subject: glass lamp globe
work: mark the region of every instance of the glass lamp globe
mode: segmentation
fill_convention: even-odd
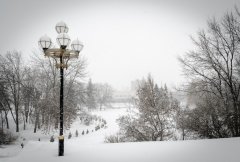
[[[66,33],[60,33],[57,37],[57,39],[56,39],[61,48],[65,49],[70,43],[71,41],[69,37]]]
[[[55,28],[58,34],[63,33],[67,33],[68,31],[68,27],[65,22],[61,21],[62,22],[57,23]]]
[[[39,42],[38,40],[39,45],[44,51],[51,47],[52,43],[51,39],[49,39],[51,38],[46,35],[45,35],[41,37],[40,36]]]
[[[72,42],[71,47],[73,48],[71,49],[79,53],[83,48],[83,43],[81,42],[77,39],[73,41]]]

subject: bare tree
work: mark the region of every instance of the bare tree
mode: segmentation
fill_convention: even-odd
[[[0,84],[0,111],[1,113],[2,131],[3,129],[4,122],[6,122],[6,128],[9,129],[8,112],[9,114],[8,102],[9,98],[6,87],[5,88],[4,82],[1,81]],[[3,112],[5,117],[3,117],[2,113],[3,115]]]
[[[183,66],[184,72],[188,78],[189,82],[187,90],[193,94],[193,92],[199,96],[199,100],[196,104],[199,110],[203,108],[207,111],[211,111],[211,121],[207,119],[208,125],[207,129],[210,127],[215,128],[215,131],[222,130],[227,127],[228,128],[224,133],[217,135],[213,132],[207,136],[210,137],[220,137],[232,136],[240,136],[240,102],[239,98],[240,88],[240,77],[239,72],[240,68],[239,64],[240,52],[240,26],[239,15],[235,15],[232,13],[228,13],[219,21],[212,19],[208,21],[208,29],[198,32],[198,36],[197,39],[192,38],[196,48],[188,53],[183,57],[179,59]],[[214,126],[217,122],[219,126]]]
[[[7,89],[8,87],[9,96],[10,100],[6,100],[9,110],[12,112],[12,110],[11,106],[13,106],[15,116],[12,117],[16,120],[14,120],[16,124],[16,132],[19,132],[19,115],[21,104],[21,90],[22,86],[23,70],[23,65],[20,52],[15,51],[11,52],[7,52],[5,56],[1,56],[0,61],[1,59],[0,66],[1,77],[4,82],[5,82]],[[13,114],[13,113],[10,114],[14,115]]]
[[[39,92],[40,96],[39,102],[35,103],[38,108],[35,112],[36,122],[34,131],[36,131],[36,126],[39,125],[40,121],[44,131],[48,132],[52,129],[57,129],[59,121],[59,97],[58,99],[60,89],[59,82],[58,80],[59,76],[58,70],[55,66],[55,62],[49,59],[47,59],[35,54],[35,55],[32,59],[34,63],[32,69],[38,69],[34,71],[37,73],[35,84],[36,90]],[[64,89],[65,94],[64,97],[64,123],[65,127],[69,127],[73,120],[76,118],[77,112],[79,109],[79,105],[82,105],[84,93],[83,87],[81,81],[86,75],[85,68],[86,70],[86,64],[85,59],[81,58],[78,60],[72,61],[67,70],[64,76],[65,80]]]
[[[172,138],[173,132],[175,125],[175,120],[176,112],[179,108],[179,104],[177,100],[172,97],[171,93],[169,93],[167,87],[163,87],[159,88],[157,84],[155,84],[151,76],[150,76],[145,80],[140,81],[137,89],[137,96],[135,100],[137,110],[132,114],[125,116],[121,117],[118,121],[121,129],[120,133],[123,134],[123,139],[126,141],[154,141],[161,140],[159,141],[167,140]]]

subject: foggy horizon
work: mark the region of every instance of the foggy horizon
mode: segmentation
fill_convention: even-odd
[[[57,35],[55,28],[56,23],[60,21],[66,22],[69,27],[69,35],[72,41],[76,38],[83,42],[84,48],[81,53],[87,60],[87,64],[88,78],[92,78],[93,82],[109,83],[115,88],[120,90],[130,86],[131,81],[145,77],[150,73],[158,84],[166,84],[171,87],[177,86],[183,82],[185,78],[182,75],[182,70],[177,58],[192,49],[193,45],[189,36],[194,34],[200,29],[204,29],[209,18],[216,17],[220,17],[225,13],[234,9],[234,5],[239,6],[239,1],[232,0],[212,1],[191,1],[187,0],[179,2],[174,0],[168,2],[151,0],[151,1],[94,1],[44,1],[35,1],[25,0],[20,2],[11,0],[4,1],[0,8],[2,13],[0,16],[2,21],[0,34],[2,35],[0,49],[2,55],[7,51],[15,50],[21,51],[25,59],[29,58],[33,51],[40,52],[37,41],[42,35],[47,34],[56,45],[55,40]]]

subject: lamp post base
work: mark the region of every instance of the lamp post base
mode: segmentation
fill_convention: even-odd
[[[64,139],[59,139],[59,152],[58,156],[64,156]]]

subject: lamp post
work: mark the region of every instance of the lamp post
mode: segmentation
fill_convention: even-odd
[[[83,44],[77,39],[73,41],[72,40],[71,48],[73,49],[68,49],[68,47],[71,41],[68,35],[67,36],[68,28],[65,22],[60,22],[58,23],[57,23],[55,28],[58,34],[59,34],[56,39],[57,43],[59,44],[60,48],[51,48],[52,44],[52,42],[50,38],[46,35],[42,36],[39,40],[38,42],[40,47],[43,49],[44,55],[50,57],[54,59],[56,63],[56,68],[60,68],[60,123],[59,142],[59,146],[58,155],[63,157],[64,153],[64,146],[63,125],[63,116],[64,108],[63,110],[64,102],[64,68],[66,68],[67,69],[69,60],[74,58],[78,58],[79,54],[83,48]]]

